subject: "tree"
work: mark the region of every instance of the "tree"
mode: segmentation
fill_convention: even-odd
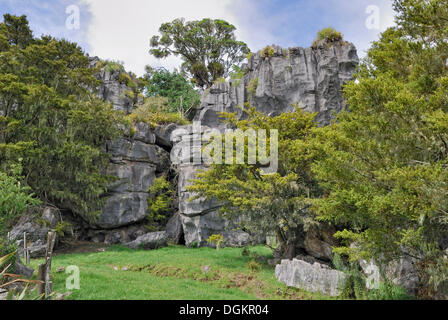
[[[237,120],[236,114],[223,113],[227,122],[232,126],[245,131],[249,129],[278,130],[278,141],[279,167],[276,173],[262,176],[260,172],[261,166],[254,164],[247,164],[247,152],[245,164],[212,164],[208,170],[199,173],[197,178],[188,190],[197,194],[196,198],[203,197],[217,200],[223,204],[221,211],[222,215],[232,221],[239,221],[240,227],[255,234],[269,234],[276,235],[281,245],[281,255],[291,258],[295,257],[296,249],[299,245],[303,231],[316,224],[309,209],[311,199],[320,195],[320,191],[310,171],[311,164],[318,155],[312,147],[311,143],[314,130],[316,126],[314,120],[315,114],[306,113],[299,108],[293,112],[274,117],[270,117],[258,111],[247,103],[245,111],[247,115],[247,120]],[[246,137],[246,152],[248,141]],[[266,145],[271,145],[269,140]]]
[[[179,112],[183,114],[190,110],[199,106],[200,100],[199,94],[183,75],[182,75],[176,71],[172,72],[165,69],[154,69],[148,66],[147,65],[145,77],[144,75],[146,86],[146,93],[147,97],[160,96],[168,98],[170,107],[170,112]]]
[[[38,198],[45,202],[69,209],[87,219],[99,212],[108,183],[113,179],[103,174],[102,168],[107,168],[109,156],[104,150],[105,143],[120,133],[117,125],[120,121],[120,114],[112,110],[112,106],[99,100],[94,91],[99,84],[95,77],[96,70],[89,67],[89,59],[78,45],[64,40],[57,40],[49,36],[29,40],[24,36],[19,36],[10,30],[25,30],[24,35],[29,34],[28,22],[24,19],[5,15],[5,22],[0,25],[0,37],[8,40],[10,47],[0,55],[0,169],[7,171],[22,158],[23,172],[23,184],[30,186]],[[8,26],[10,20],[15,21],[14,28]]]
[[[30,28],[29,28],[27,19],[25,15],[19,17],[9,14],[5,14],[3,23],[0,26],[0,32],[7,40],[10,45],[15,45],[21,48],[23,48],[30,44],[33,40],[33,34]]]
[[[195,85],[201,88],[207,88],[212,86],[215,80],[223,77],[227,77],[232,66],[240,64],[245,58],[250,51],[245,43],[236,40],[234,33],[236,29],[234,26],[223,20],[217,20],[205,19],[198,21],[189,21],[187,22],[183,19],[177,19],[169,23],[162,24],[159,30],[161,35],[157,35],[153,36],[150,42],[151,48],[150,53],[158,58],[165,58],[171,55],[179,56],[184,60],[180,70],[190,76]]]
[[[435,295],[448,281],[448,263],[443,253],[448,235],[448,204],[446,195],[448,191],[448,116],[447,101],[448,77],[446,36],[448,7],[446,1],[427,1],[401,0],[394,3],[397,14],[397,27],[385,31],[378,42],[374,42],[356,76],[356,82],[351,82],[343,90],[351,112],[341,112],[333,126],[321,129],[316,145],[320,145],[325,156],[312,167],[328,196],[314,201],[314,210],[322,220],[345,224],[347,228],[337,234],[347,245],[335,251],[351,256],[352,260],[372,258],[383,264],[404,256],[410,256],[417,260],[421,278],[420,296]]]

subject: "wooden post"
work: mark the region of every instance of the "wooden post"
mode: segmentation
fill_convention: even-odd
[[[27,243],[27,239],[26,232],[24,232],[23,239],[24,242],[23,247],[23,252],[24,250],[23,256],[25,264],[29,264],[29,256]]]
[[[43,281],[43,283],[39,285],[39,296],[44,294],[43,298],[47,298],[51,295],[52,291],[52,284],[50,276],[51,270],[51,263],[56,237],[56,232],[49,232],[47,238],[47,246],[46,250],[45,263],[39,266],[39,272],[38,277],[40,281]]]

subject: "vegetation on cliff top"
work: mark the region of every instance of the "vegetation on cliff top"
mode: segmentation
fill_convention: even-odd
[[[158,58],[165,58],[171,55],[180,56],[183,61],[181,68],[182,72],[189,76],[193,83],[200,88],[205,89],[211,87],[217,78],[227,78],[228,75],[233,65],[239,65],[250,51],[245,43],[236,40],[235,33],[236,28],[231,24],[223,20],[204,19],[199,21],[186,21],[183,19],[177,19],[171,22],[162,24],[159,30],[161,34],[153,36],[150,43],[151,47],[150,53]]]

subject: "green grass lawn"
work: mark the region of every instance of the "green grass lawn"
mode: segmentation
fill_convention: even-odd
[[[122,246],[112,246],[101,252],[65,254],[57,254],[53,257],[52,268],[53,290],[58,293],[66,293],[66,279],[68,275],[64,272],[57,272],[58,268],[73,265],[78,266],[80,270],[80,290],[69,290],[73,293],[66,299],[85,300],[114,300],[118,299],[145,300],[157,299],[180,300],[212,299],[220,300],[239,299],[319,299],[326,298],[319,295],[307,293],[293,288],[289,288],[275,280],[274,269],[266,264],[262,264],[260,269],[248,267],[254,257],[242,255],[243,248],[226,248],[218,250],[207,248],[199,248],[191,249],[181,246],[171,246],[154,251],[132,250]],[[251,253],[268,258],[272,257],[271,250],[262,246],[249,248]],[[43,259],[31,261],[32,268],[36,269]],[[204,273],[201,268],[209,265],[209,271]]]

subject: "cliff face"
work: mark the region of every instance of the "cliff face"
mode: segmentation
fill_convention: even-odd
[[[341,93],[342,85],[351,79],[359,61],[356,49],[353,44],[345,42],[337,42],[329,45],[323,42],[314,48],[298,48],[283,49],[277,46],[271,48],[274,53],[269,56],[261,51],[253,55],[243,68],[248,70],[241,80],[233,80],[229,83],[217,83],[205,94],[195,119],[201,121],[202,125],[213,127],[221,127],[217,112],[239,112],[238,106],[242,106],[250,99],[251,104],[264,113],[274,116],[284,112],[291,112],[296,104],[305,111],[318,113],[317,120],[323,124],[328,124],[333,117],[333,113],[338,112],[345,106]]]
[[[224,131],[225,125],[220,122],[218,112],[236,112],[242,117],[241,107],[248,101],[259,110],[266,114],[273,116],[293,111],[296,106],[308,112],[317,112],[316,120],[323,125],[329,124],[335,113],[340,112],[345,106],[341,91],[344,83],[351,80],[359,61],[355,47],[352,43],[342,42],[327,44],[323,42],[314,48],[297,48],[283,49],[279,47],[272,47],[270,56],[261,51],[253,55],[242,69],[246,71],[242,79],[221,83],[217,83],[204,93],[201,105],[195,116],[195,121],[200,121],[203,128],[218,128]],[[202,199],[189,202],[191,195],[186,190],[190,179],[194,179],[198,170],[204,169],[204,165],[189,165],[178,165],[179,177],[179,210],[187,245],[194,243],[206,244],[206,239],[213,234],[223,234],[227,243],[249,243],[253,240],[246,234],[236,230],[229,231],[228,223],[218,215],[216,203]],[[327,258],[331,253],[331,243],[326,242],[318,232],[304,236],[304,249],[316,258]],[[192,136],[190,141],[197,138]]]
[[[279,47],[272,47],[268,55],[262,51],[254,54],[243,68],[245,72],[241,79],[223,83],[218,83],[204,93],[200,107],[196,112],[195,121],[201,121],[202,129],[214,128],[225,129],[219,119],[219,112],[236,112],[242,116],[238,107],[249,101],[260,111],[273,116],[292,111],[297,106],[308,112],[317,112],[317,121],[328,125],[334,114],[345,107],[341,92],[343,84],[351,79],[358,63],[356,49],[352,43],[339,42],[330,44],[322,43],[314,48],[297,48],[283,49]],[[178,136],[170,137],[176,126],[172,125],[152,129],[146,124],[136,124],[134,137],[125,137],[109,144],[106,149],[111,155],[109,173],[117,176],[119,180],[109,187],[109,199],[95,228],[115,232],[143,222],[148,210],[148,189],[153,183],[155,177],[167,171],[173,166],[170,161],[168,152],[182,139]],[[219,207],[217,203],[203,199],[187,201],[193,195],[185,190],[190,179],[194,179],[198,170],[206,168],[201,164],[182,164],[174,166],[178,173],[178,192],[179,212],[169,223],[168,228],[182,226],[183,238],[188,246],[194,243],[206,244],[206,239],[213,234],[223,234],[227,242],[233,244],[246,244],[254,240],[243,232],[233,230],[231,223],[221,218],[217,211]],[[98,75],[101,81],[100,96],[113,104],[115,108],[129,114],[132,110],[134,104],[122,93],[129,89],[117,80],[119,74],[103,71]],[[308,237],[306,243],[313,254],[320,256],[328,252],[329,245],[317,237]],[[202,138],[193,136],[191,125],[183,128],[191,140]],[[124,242],[134,238],[133,236],[115,236],[117,242]]]

